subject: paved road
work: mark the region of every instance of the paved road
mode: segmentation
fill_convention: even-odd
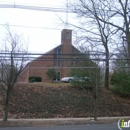
[[[4,128],[0,128],[0,130],[119,130],[117,126],[117,124],[104,124],[100,125],[80,125],[76,126],[78,125],[70,126],[60,126],[46,127],[16,127]]]

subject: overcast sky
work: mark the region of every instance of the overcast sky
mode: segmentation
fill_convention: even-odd
[[[4,38],[6,30],[5,29],[3,25],[7,23],[10,25],[16,25],[25,26],[29,26],[29,27],[20,27],[10,26],[10,29],[18,33],[19,34],[23,34],[24,38],[28,43],[28,50],[32,52],[44,52],[48,51],[53,48],[60,44],[61,44],[61,30],[66,27],[65,26],[60,20],[58,17],[59,15],[65,22],[66,20],[66,13],[51,12],[41,11],[29,10],[13,8],[0,8],[0,42],[2,46],[2,41]],[[60,7],[65,7],[66,0],[22,0],[0,0],[0,4],[11,4],[16,3],[14,4],[30,5],[46,7],[47,6],[55,8]],[[68,19],[71,20],[70,16],[72,16],[72,14],[67,15],[69,16]],[[28,28],[31,26],[32,27],[42,27],[40,28]],[[44,29],[46,28],[55,28],[53,29]]]

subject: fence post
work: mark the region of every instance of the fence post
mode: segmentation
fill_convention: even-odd
[[[100,77],[100,68],[96,68],[95,73],[96,71],[95,76],[95,85],[94,98],[94,120],[97,121],[97,113],[98,99],[98,90]]]

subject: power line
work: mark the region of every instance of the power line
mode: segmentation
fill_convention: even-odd
[[[53,7],[49,5],[45,5],[44,3],[44,5],[40,3],[39,5],[37,1],[37,3],[33,3],[32,0],[30,4],[30,2],[14,2],[4,1],[6,0],[2,1],[0,0],[0,3],[3,4],[11,4],[15,5],[13,4],[17,5],[15,4],[24,5],[29,5],[36,6],[40,6]],[[54,5],[57,7],[61,8],[65,8],[65,6]],[[59,4],[58,2],[57,4]]]
[[[80,53],[74,54],[75,53],[69,54],[58,54],[58,57],[55,57],[55,54],[50,54],[34,53],[20,53],[16,52],[18,53],[12,53],[13,57],[14,60],[18,60],[20,61],[21,59],[25,59],[29,61],[31,60],[36,61],[85,61],[89,60],[98,61],[106,61],[106,58],[104,58],[105,54],[105,53],[100,54],[96,53],[97,54],[93,53],[83,54],[82,53],[78,54]],[[9,60],[11,59],[10,54],[10,52],[1,52],[0,55],[1,60]],[[130,58],[112,58],[108,60],[112,61],[117,60],[121,60],[123,61],[128,60],[126,61],[130,60]],[[35,56],[39,56],[40,57],[35,57]],[[97,55],[98,57],[98,58],[96,57]],[[117,55],[116,53],[115,55]],[[89,57],[90,56],[92,57]],[[99,57],[100,56],[102,57]]]
[[[25,69],[31,69],[29,70],[34,69],[42,69],[55,68],[56,69],[57,68],[61,68],[68,69],[66,68],[75,69],[88,69],[101,68],[103,69],[108,68],[112,68],[109,66],[97,66],[93,67],[87,66],[89,67],[85,66],[87,67],[82,66],[78,67],[74,66],[67,67],[59,66],[48,67],[50,66],[42,67],[34,67],[26,66]],[[130,68],[130,66],[117,66],[114,68]],[[9,68],[10,69],[12,67],[3,67],[5,68],[0,67],[0,69],[8,69]]]
[[[74,57],[70,58],[41,58],[27,57],[13,57],[14,60],[16,60],[20,61],[21,59],[25,59],[29,61],[31,60],[36,61],[88,61],[92,60],[95,61],[106,61],[106,59],[104,58],[72,58]],[[111,58],[113,59],[109,59],[109,61],[126,61],[130,60],[130,58],[123,58],[125,59],[119,58],[121,59]],[[8,57],[5,57],[1,60],[9,60],[12,58]]]
[[[96,55],[94,56],[99,55],[97,56],[101,55],[99,56],[104,56],[107,54],[105,52],[101,52],[91,51],[93,52],[85,53],[80,52],[82,53],[71,53],[57,54],[60,56],[88,56],[86,55],[91,56],[94,55],[92,56]],[[17,55],[29,55],[38,56],[36,55],[40,56],[38,55],[44,56],[42,55],[47,56],[51,56],[55,54],[56,53],[52,54],[44,53],[30,52],[25,53],[21,51],[22,52],[12,52],[12,54]],[[11,51],[6,51],[0,50],[0,55],[10,55],[11,53]],[[122,55],[126,53],[110,53],[110,55],[116,56],[117,55]]]
[[[61,30],[63,29],[53,28],[41,27],[32,26],[20,25],[8,25],[11,26],[15,27],[28,28],[32,28],[36,29],[34,28],[40,29],[44,29],[57,30]],[[0,24],[0,26],[4,26],[6,24]]]
[[[89,51],[85,53],[81,51],[82,52],[76,53],[64,53],[63,54],[61,53],[57,55],[106,55],[107,53],[103,51]],[[31,55],[53,55],[55,54],[51,54],[40,52],[41,53],[38,52],[33,51],[35,52],[32,51],[28,51],[27,53],[25,51],[25,53],[21,51],[20,52],[16,51],[17,52],[13,52],[13,54],[25,54],[29,55],[27,54]],[[10,54],[11,52],[12,51],[0,50],[0,54]],[[124,52],[120,53],[111,53],[111,52],[108,54],[113,55],[120,55],[127,54],[125,52],[123,53]]]
[[[76,13],[76,10],[70,10],[67,5],[67,8],[62,8],[64,7],[60,8],[62,7],[55,8],[57,7],[53,8],[55,7],[49,7],[35,6],[31,6],[19,4],[13,3],[15,4],[0,4],[0,8],[12,8],[16,9],[14,8],[22,9],[33,10],[40,11],[55,12],[66,13],[67,16],[69,12],[70,13]],[[105,12],[108,12],[112,14],[115,13],[115,10],[105,10]],[[99,11],[101,10],[97,11],[97,14]],[[115,17],[119,17],[121,16],[117,16]]]
[[[68,58],[62,58],[58,59],[50,58],[36,59],[31,59],[33,58],[24,57],[26,58],[23,58],[26,62],[28,61],[29,62],[34,61],[32,62],[42,61],[46,61],[44,62],[49,61],[55,61],[59,62],[66,61],[71,61],[69,62],[73,61],[71,62],[76,61],[104,61],[105,63],[106,59],[99,58],[97,58],[93,59],[95,58],[91,59],[93,58],[85,59],[87,58],[84,59],[80,58],[76,59]],[[130,61],[130,57],[129,59],[109,59],[109,61]],[[21,61],[22,58],[18,58],[14,58],[15,61]],[[7,59],[7,61],[12,59],[11,58],[5,58],[1,60],[5,60],[6,61]]]
[[[0,8],[12,8],[16,9],[14,8],[24,9],[33,10],[42,11],[55,12],[66,13],[66,9],[67,8],[59,8],[47,7],[33,6],[22,5],[14,4],[0,4]],[[73,13],[73,11],[69,10],[67,12],[69,13]]]

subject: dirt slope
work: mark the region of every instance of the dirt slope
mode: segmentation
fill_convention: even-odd
[[[18,84],[14,87],[10,102],[9,114],[9,118],[40,118],[69,117],[93,117],[94,115],[94,106],[93,91],[91,90],[86,94],[83,90],[79,90],[78,88],[73,87],[69,84],[61,83],[29,83],[25,84]],[[129,116],[130,104],[130,98],[122,98],[117,95],[114,94],[110,91],[105,91],[104,92],[102,88],[99,89],[98,106],[98,116]],[[4,117],[3,116],[3,98],[4,96],[2,88],[0,91],[0,118]]]

